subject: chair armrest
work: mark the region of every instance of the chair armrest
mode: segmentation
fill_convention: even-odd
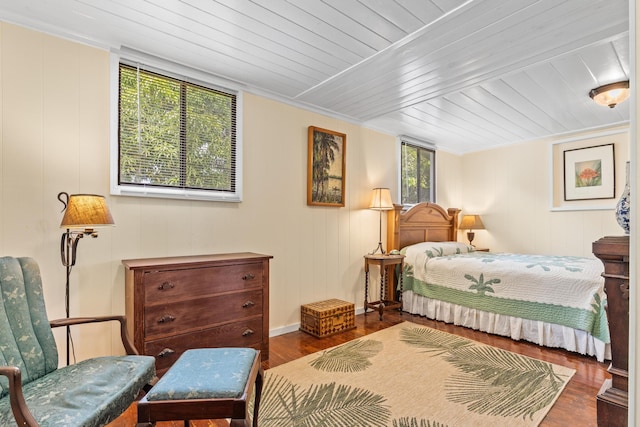
[[[38,424],[29,410],[23,397],[21,378],[21,372],[19,368],[15,366],[0,366],[0,375],[7,376],[9,383],[9,395],[11,408],[16,422],[19,426],[37,427]]]
[[[114,316],[102,316],[94,317],[72,318],[67,318],[51,320],[50,324],[52,328],[83,324],[94,323],[109,321],[120,321],[120,330],[122,342],[128,355],[140,355],[129,335],[127,329],[125,316],[119,315]]]

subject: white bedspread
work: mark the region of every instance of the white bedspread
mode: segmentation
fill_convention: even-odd
[[[509,254],[480,252],[468,252],[472,247],[455,242],[443,242],[433,243],[425,242],[402,249],[406,257],[403,275],[404,289],[426,298],[501,316],[584,331],[604,344],[610,342],[605,307],[604,279],[600,276],[605,269],[598,258]],[[597,351],[599,360],[604,351]],[[528,326],[529,330],[541,328]]]

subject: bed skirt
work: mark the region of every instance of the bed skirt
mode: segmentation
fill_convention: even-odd
[[[403,310],[412,314],[418,314],[429,318],[494,334],[509,337],[515,340],[524,340],[548,347],[561,348],[584,355],[593,356],[600,362],[611,359],[610,345],[594,337],[587,332],[560,325],[502,315],[465,307],[450,303],[428,298],[410,291],[404,291],[403,296]]]

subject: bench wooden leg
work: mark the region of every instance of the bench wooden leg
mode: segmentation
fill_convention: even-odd
[[[254,396],[253,419],[252,426],[254,427],[258,427],[259,408],[261,396],[263,385],[263,370],[261,366],[257,373],[254,385]],[[230,427],[251,427],[249,423],[247,418],[243,419],[231,419],[230,423]]]
[[[255,392],[253,420],[253,427],[258,427],[259,408],[261,397],[262,390],[263,386],[263,371],[262,367],[260,367],[257,374],[255,384]]]

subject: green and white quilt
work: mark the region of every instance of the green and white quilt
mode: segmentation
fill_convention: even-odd
[[[610,342],[605,306],[604,280],[601,275],[604,270],[602,262],[596,258],[561,256],[528,255],[504,253],[474,252],[471,246],[457,242],[424,242],[404,248],[402,252],[405,256],[403,276],[403,288],[426,297],[493,313],[556,324],[586,331],[606,344]]]

